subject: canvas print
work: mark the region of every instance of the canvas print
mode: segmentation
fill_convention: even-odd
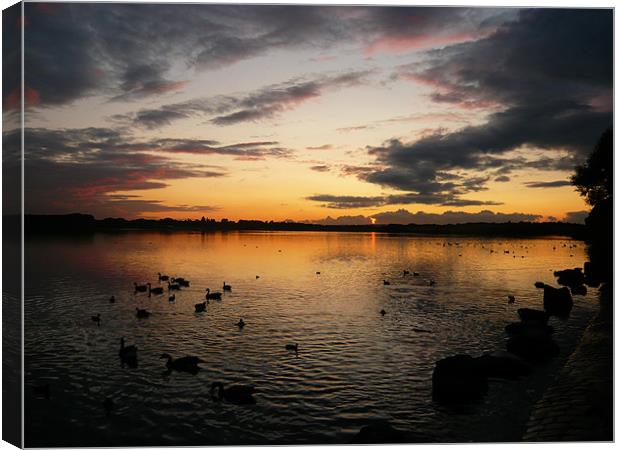
[[[22,2],[3,10],[3,439],[21,447],[74,447],[613,441],[612,273],[613,256],[613,8],[537,8],[352,5],[54,2]]]

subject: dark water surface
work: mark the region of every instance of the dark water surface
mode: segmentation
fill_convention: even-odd
[[[542,307],[542,291],[533,287],[535,280],[554,284],[553,270],[583,266],[586,259],[584,243],[562,239],[512,239],[423,237],[364,233],[173,233],[131,232],[72,238],[35,238],[26,241],[25,366],[26,446],[75,445],[178,445],[263,443],[346,443],[364,424],[384,418],[396,428],[424,433],[439,441],[513,440],[519,432],[518,422],[559,359],[534,374],[531,380],[494,384],[484,403],[456,412],[431,401],[431,374],[436,360],[460,352],[476,355],[504,347],[504,325],[515,320],[517,307]],[[569,321],[550,320],[565,357],[597,307],[594,290],[585,297],[577,297]],[[240,406],[213,401],[208,392],[213,381],[253,384],[257,388],[256,405]],[[134,295],[133,281],[157,283],[157,272],[189,279],[192,286],[176,293],[176,303],[168,303],[168,296]],[[176,356],[195,355],[205,361],[199,374],[165,373],[163,352]],[[121,336],[139,348],[139,368],[122,367],[117,356]],[[220,302],[210,302],[205,313],[194,313],[194,304],[203,301],[206,286],[220,292],[223,280],[233,286]],[[36,399],[32,386],[50,383],[51,400]],[[135,307],[147,308],[153,316],[142,320],[135,318]],[[112,397],[115,406],[110,417],[105,416],[103,400]],[[284,345],[298,342],[299,354],[284,349]],[[241,332],[234,324],[242,317],[247,324]],[[403,269],[419,272],[420,276],[403,276]],[[509,293],[517,298],[515,305],[506,304]],[[100,328],[90,318],[100,312]]]

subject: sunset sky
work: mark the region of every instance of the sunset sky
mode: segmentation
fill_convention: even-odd
[[[386,7],[67,4],[27,3],[25,7],[26,213],[89,213],[99,217],[154,217],[325,221],[329,215],[336,223],[407,223],[566,219],[580,222],[587,207],[568,181],[575,165],[582,163],[602,132],[612,124],[613,16],[611,9],[585,10]],[[5,84],[5,114],[18,108],[14,87]],[[5,128],[5,143],[19,139],[19,132]]]

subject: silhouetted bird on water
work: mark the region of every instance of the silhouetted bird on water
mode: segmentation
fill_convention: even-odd
[[[429,286],[433,286],[437,283],[435,281],[431,279],[430,281],[429,279]]]
[[[237,324],[237,327],[238,325],[239,329],[242,329],[245,325],[245,323],[241,317],[239,321]]]
[[[320,275],[321,273],[322,272],[318,271],[317,270],[316,275]]]
[[[383,280],[383,285],[390,285],[390,282],[386,280]]]
[[[256,279],[259,279],[261,277],[258,275],[256,275]]]
[[[170,354],[165,353],[161,355],[160,359],[167,359],[166,366],[169,371],[175,370],[176,371],[185,372],[195,374],[200,370],[199,363],[202,362],[198,357],[192,356],[187,356],[175,359],[172,358]]]
[[[97,315],[93,316],[91,316],[91,320],[97,323],[98,326],[100,326],[100,322],[101,320],[99,312]]]
[[[163,275],[160,273],[158,273],[159,281],[167,281],[169,280],[169,276],[167,275]]]
[[[109,300],[110,303],[114,303],[115,301],[115,297],[116,296],[112,295]]]
[[[419,276],[419,273],[417,272],[413,272],[413,276]]]
[[[297,352],[298,350],[298,344],[296,343],[294,344],[286,344],[285,347],[286,350],[289,350]]]
[[[137,348],[135,345],[125,346],[125,342],[124,338],[121,338],[120,343],[119,356],[123,364],[127,364],[134,367],[137,366]]]
[[[214,292],[212,293],[208,287],[206,290],[207,293],[206,296],[207,301],[208,300],[221,300],[222,296],[222,293],[218,292]]]
[[[225,388],[222,382],[214,382],[211,386],[211,395],[212,399],[220,401],[225,400],[228,402],[239,405],[254,404],[257,402],[253,397],[253,395],[256,390],[254,386],[248,385],[233,385]]]
[[[34,386],[33,389],[35,397],[44,399],[49,400],[51,396],[51,389],[49,384],[43,384],[45,385]]]
[[[509,304],[513,304],[515,301],[515,297],[512,295],[508,295],[507,298],[508,298],[508,302]]]
[[[150,315],[150,311],[149,313],[146,309],[142,309],[136,308],[136,316],[139,318],[148,318]]]
[[[207,302],[205,300],[204,302],[195,304],[195,312],[202,312],[206,311],[206,306]]]
[[[178,284],[171,284],[169,281],[168,286],[168,290],[180,290],[181,286]]]
[[[151,296],[151,294],[155,294],[158,295],[163,294],[164,290],[163,287],[157,287],[153,288],[151,287],[151,283],[147,283],[148,287],[149,296]]]
[[[380,313],[383,317],[386,313],[386,312],[383,308],[380,312]]]
[[[410,273],[411,272],[407,270],[403,270],[403,276],[409,275]]]
[[[134,282],[134,291],[135,293],[140,292],[146,292],[148,288],[149,287],[145,284],[139,285],[138,284]]]
[[[169,296],[169,302],[174,302],[176,298],[175,294],[171,294],[173,295]]]
[[[230,291],[228,292],[232,291],[232,289],[231,285],[227,285],[225,281],[223,283],[223,290],[226,291]]]
[[[189,280],[187,280],[182,277],[174,277],[176,278],[172,278],[172,282],[184,287],[189,287],[190,283]]]

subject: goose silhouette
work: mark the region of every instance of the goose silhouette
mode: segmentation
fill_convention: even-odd
[[[285,347],[286,350],[290,350],[293,351],[298,352],[298,343],[293,343],[295,344],[286,344]]]
[[[232,289],[231,285],[227,285],[225,281],[223,283],[223,290],[226,291],[231,292],[232,290]]]
[[[170,301],[168,302],[174,302],[176,298],[175,294],[171,294],[173,295],[169,296],[168,300]]]
[[[142,284],[140,285],[134,282],[134,290],[136,293],[139,292],[146,292],[148,288],[148,285],[146,284]]]
[[[142,309],[136,308],[136,316],[139,318],[147,318],[149,317],[151,313],[145,309]]]
[[[238,329],[242,329],[245,325],[245,323],[242,318],[240,318],[238,323],[236,325],[240,328]]]
[[[113,295],[109,298],[109,302],[112,303],[116,302],[115,301],[115,296]]]
[[[155,294],[158,295],[163,294],[164,290],[163,287],[157,287],[153,288],[151,287],[151,283],[147,283],[149,296],[151,296],[151,294]]]
[[[173,371],[185,372],[195,374],[200,370],[199,363],[204,362],[197,357],[193,356],[185,356],[180,358],[174,359],[167,353],[163,353],[159,359],[166,359],[166,366],[169,371],[175,370]]]
[[[207,302],[205,300],[204,302],[195,304],[195,312],[202,312],[206,311],[206,306]]]
[[[163,275],[160,273],[158,273],[159,281],[167,281],[169,280],[169,276],[167,275]]]
[[[100,326],[101,319],[100,317],[100,313],[96,314],[98,315],[92,316],[91,315],[91,320],[97,323],[98,326]]]
[[[213,382],[211,386],[211,397],[215,400],[219,401],[223,400],[238,405],[256,404],[256,401],[253,396],[256,390],[255,386],[247,385],[232,385],[228,387],[224,387],[223,383],[219,382]]]
[[[168,285],[168,290],[180,290],[181,286],[179,284],[175,283],[173,284],[169,282]]]

